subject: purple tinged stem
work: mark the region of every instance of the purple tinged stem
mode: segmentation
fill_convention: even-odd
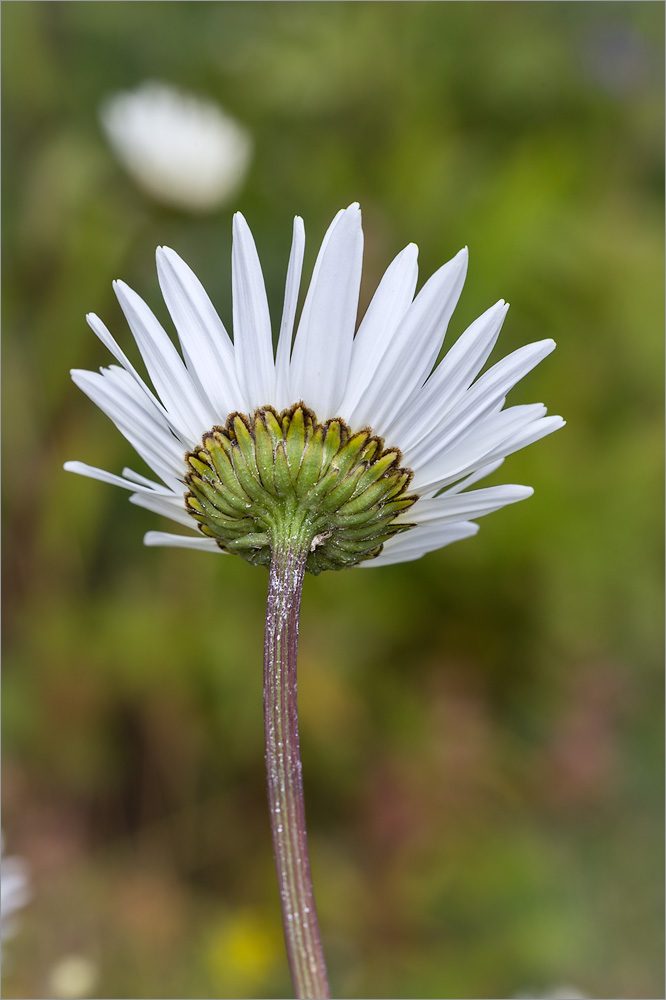
[[[330,995],[320,934],[316,914],[307,845],[297,709],[297,653],[299,618],[303,581],[309,544],[290,539],[272,546],[264,648],[264,708],[267,776],[270,817],[288,959],[297,998],[308,1000],[327,1000]]]

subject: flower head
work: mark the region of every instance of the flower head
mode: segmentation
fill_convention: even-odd
[[[164,83],[146,82],[134,91],[117,93],[106,99],[100,111],[101,122],[109,142],[119,160],[140,187],[158,201],[192,212],[207,212],[230,198],[240,186],[250,162],[252,143],[249,133],[214,102],[197,97]]]
[[[180,342],[182,356],[145,303],[124,282],[115,282],[115,292],[137,343],[154,389],[150,389],[99,318],[90,314],[88,323],[119,363],[97,372],[72,371],[74,381],[114,422],[161,482],[125,469],[121,477],[74,461],[65,468],[130,489],[132,501],[195,531],[191,535],[148,532],[145,542],[238,553],[251,562],[268,563],[274,537],[291,531],[309,542],[308,570],[408,561],[478,531],[474,519],[532,495],[530,487],[507,485],[469,490],[472,485],[497,469],[505,457],[562,426],[561,417],[547,417],[543,404],[504,407],[507,392],[556,346],[548,339],[519,349],[480,375],[495,343],[508,307],[500,300],[464,331],[436,368],[435,363],[466,275],[467,251],[463,250],[429,279],[416,296],[417,247],[409,244],[388,267],[355,334],[364,241],[357,204],[337,214],[324,238],[294,336],[304,248],[303,220],[295,219],[280,331],[275,355],[265,286],[253,238],[243,216],[235,215],[232,260],[233,342],[198,279],[172,249],[157,249],[159,283]]]

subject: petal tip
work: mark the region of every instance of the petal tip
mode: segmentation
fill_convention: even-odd
[[[516,494],[516,500],[519,501],[526,499],[530,497],[534,494],[534,488],[529,486],[515,486]]]
[[[155,255],[158,271],[163,270],[169,267],[173,269],[184,263],[178,254],[172,249],[166,246],[158,246],[155,251]]]

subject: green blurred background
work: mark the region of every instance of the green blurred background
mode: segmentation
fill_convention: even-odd
[[[231,211],[243,210],[257,238],[275,318],[279,316],[293,214],[303,215],[309,237],[306,274],[326,225],[340,206],[361,201],[366,239],[362,310],[388,262],[409,241],[419,243],[422,280],[468,243],[470,272],[449,338],[501,296],[513,303],[494,359],[529,341],[554,336],[559,349],[514,391],[511,402],[543,401],[569,420],[566,429],[510,459],[494,480],[534,484],[535,497],[483,520],[480,535],[405,566],[310,577],[305,586],[300,663],[302,746],[315,886],[335,997],[478,998],[546,995],[566,983],[592,998],[662,997],[661,389],[663,308],[662,3],[18,2],[3,5],[4,180],[4,831],[8,851],[29,860],[33,895],[6,950],[5,997],[290,997],[264,793],[261,696],[262,621],[267,574],[239,560],[141,546],[143,531],[164,526],[115,489],[62,472],[62,462],[75,458],[118,471],[134,457],[123,437],[69,381],[69,367],[95,368],[110,360],[83,320],[97,311],[127,349],[131,339],[110,288],[122,276],[166,319],[154,271],[154,247],[169,244],[191,264],[229,324]],[[115,162],[97,123],[100,100],[152,77],[214,97],[253,132],[256,153],[246,184],[233,203],[204,218],[167,210],[145,199]],[[88,982],[72,973],[72,956],[88,962]]]

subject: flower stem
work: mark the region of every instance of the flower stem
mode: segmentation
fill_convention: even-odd
[[[297,651],[300,604],[309,542],[291,537],[272,545],[264,647],[264,708],[267,776],[270,816],[287,952],[296,997],[308,1000],[326,1000],[330,995],[320,934],[316,915],[307,846],[297,710]]]

